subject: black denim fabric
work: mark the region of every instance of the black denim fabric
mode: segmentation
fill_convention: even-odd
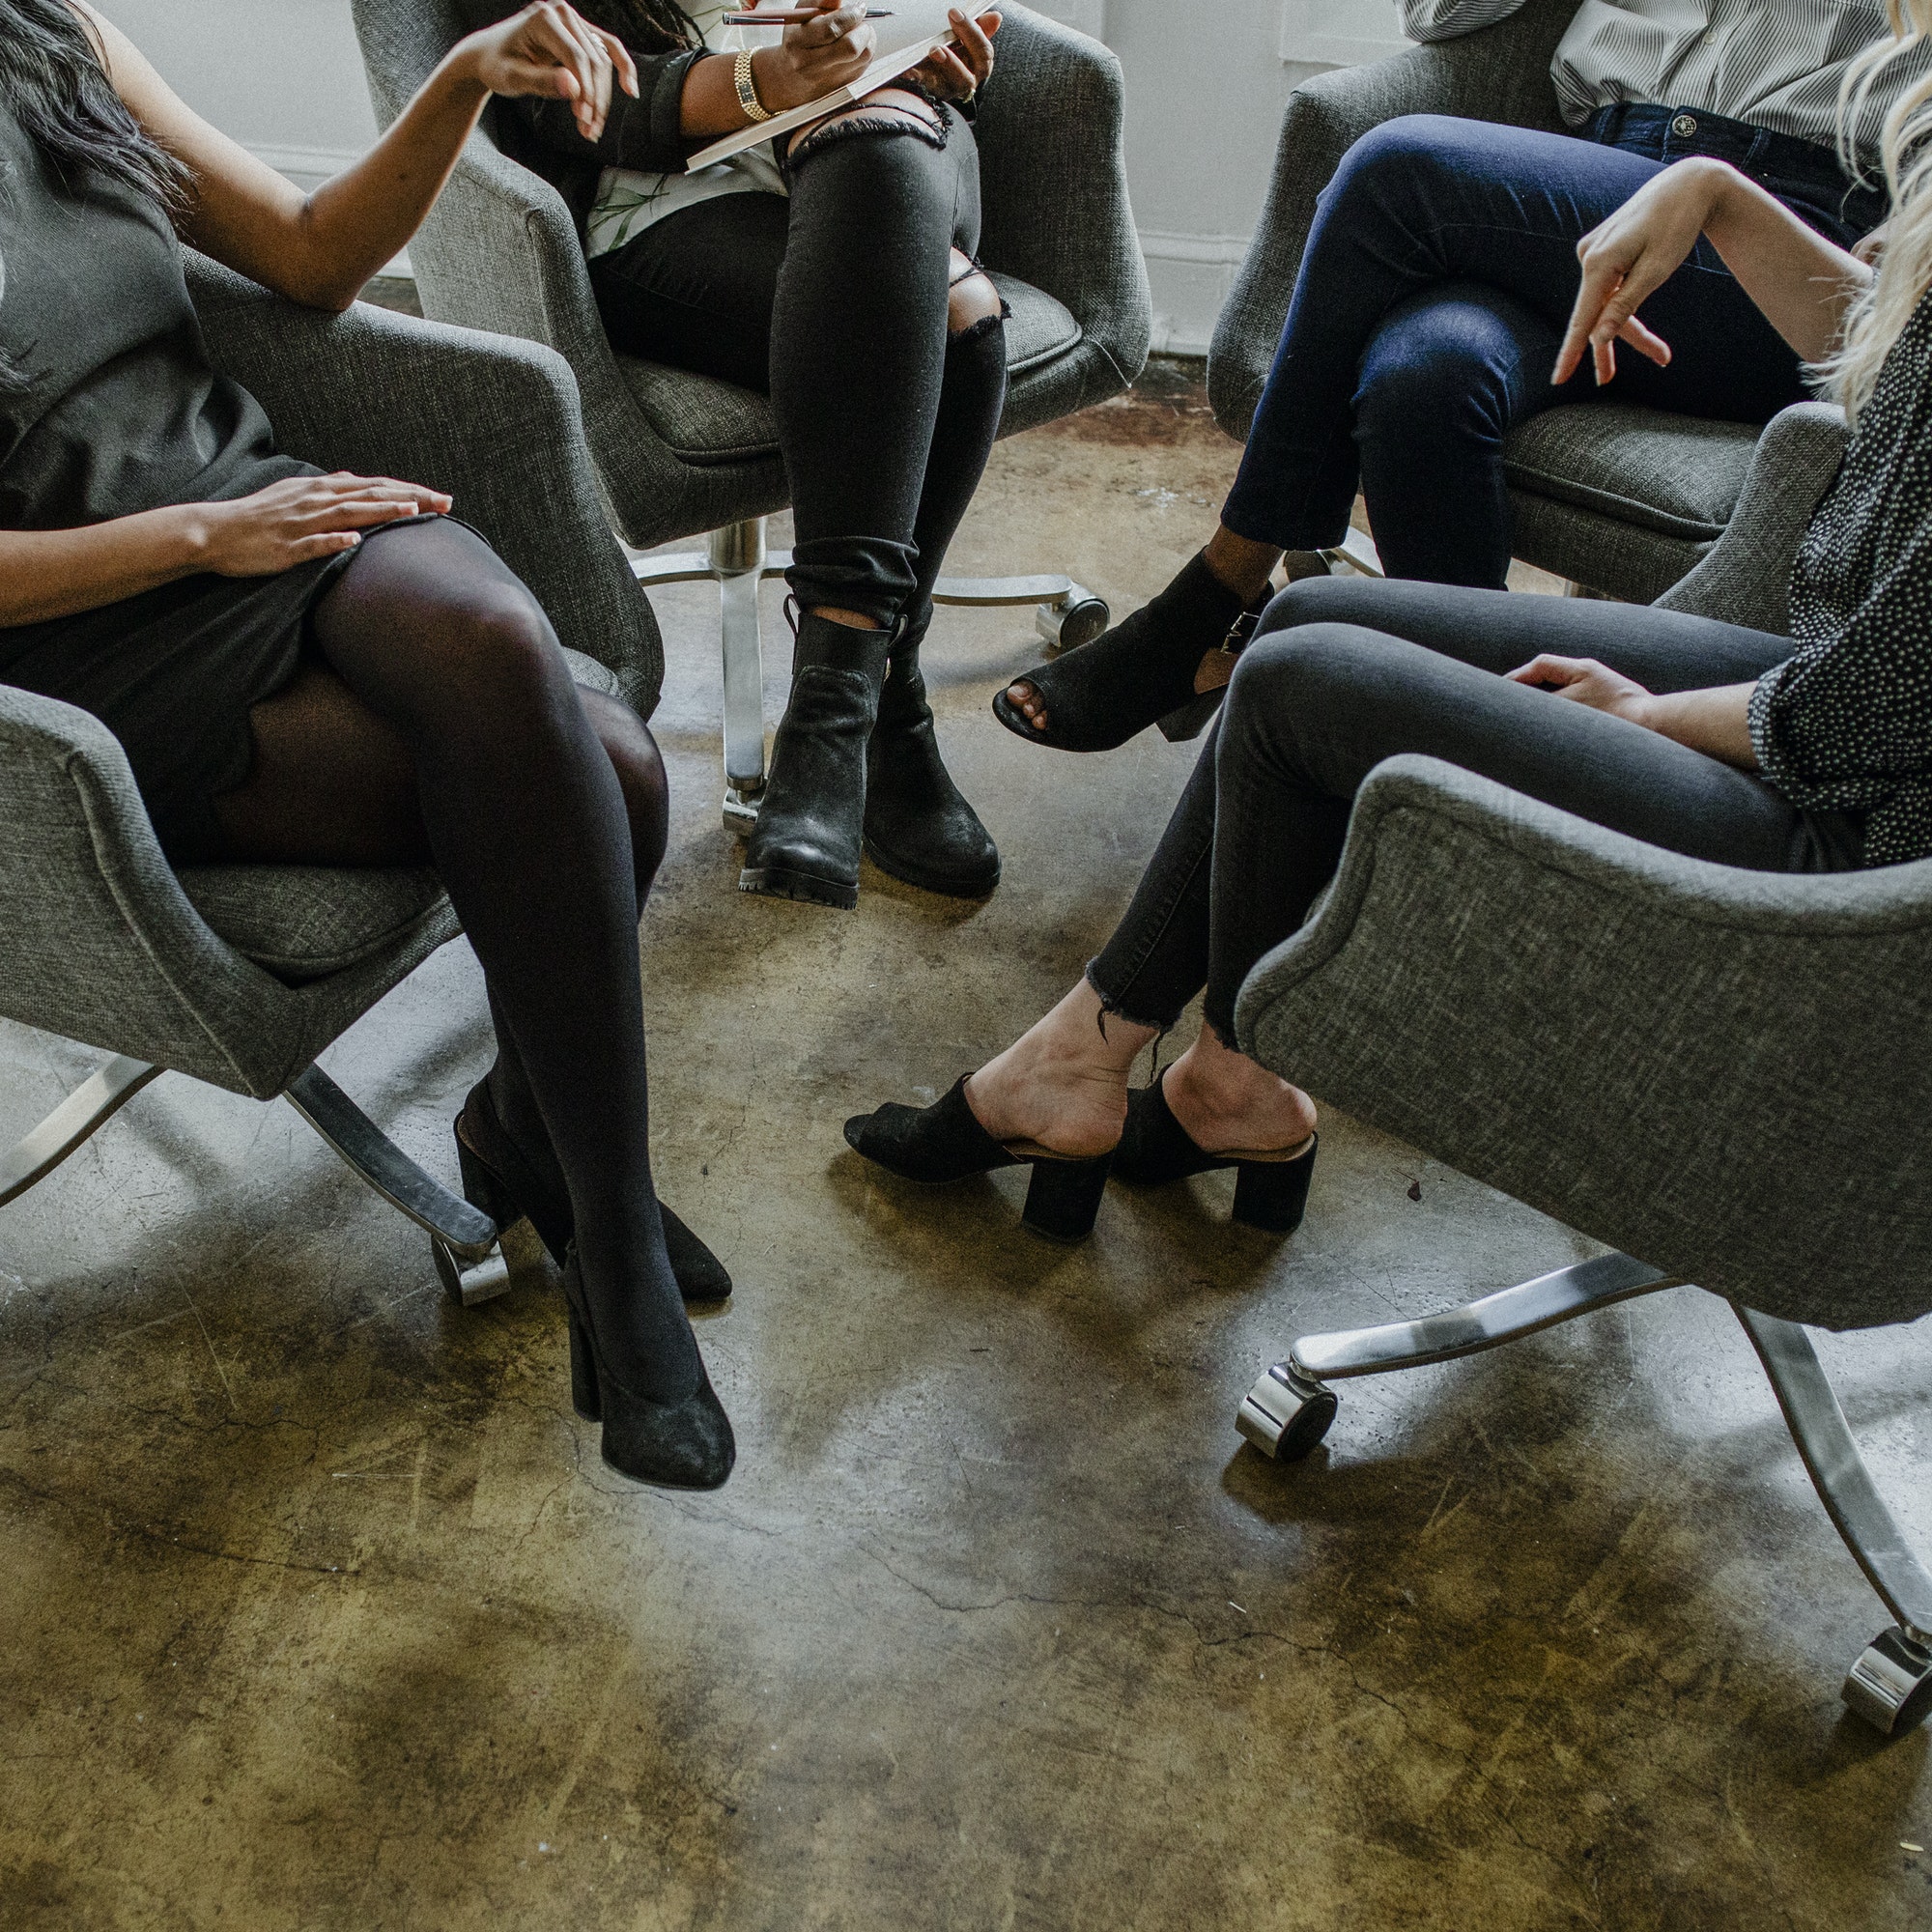
[[[1800,812],[1764,781],[1627,721],[1500,676],[1544,652],[1597,659],[1657,693],[1750,682],[1791,654],[1790,639],[1671,611],[1407,582],[1313,579],[1277,597],[1239,664],[1221,718],[1121,925],[1087,971],[1107,1010],[1165,1030],[1205,983],[1207,1022],[1232,1043],[1236,998],[1257,962],[1298,928],[1338,867],[1355,792],[1378,763],[1401,753],[1425,753],[1663,849],[1744,868],[1772,871],[1849,870],[1860,865],[1861,824],[1851,814]]]
[[[1004,334],[995,328],[973,354],[948,340],[951,248],[976,255],[980,229],[979,161],[972,129],[949,108],[929,138],[900,118],[862,112],[796,144],[787,163],[790,196],[735,193],[678,212],[591,264],[591,280],[612,344],[624,353],[692,370],[770,394],[791,490],[796,532],[789,584],[803,606],[851,609],[888,626],[919,607],[979,481],[1006,396]]]

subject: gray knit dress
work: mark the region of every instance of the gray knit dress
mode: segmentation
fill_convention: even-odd
[[[0,528],[66,530],[172,504],[238,498],[314,468],[276,452],[268,418],[252,396],[214,371],[185,284],[180,245],[163,213],[140,196],[90,174],[65,181],[0,103]],[[209,801],[245,779],[252,757],[247,710],[293,676],[310,607],[355,552],[265,578],[193,577],[103,609],[0,632],[0,681],[75,704],[101,719],[123,743],[164,851],[179,865],[216,857],[220,845]]]

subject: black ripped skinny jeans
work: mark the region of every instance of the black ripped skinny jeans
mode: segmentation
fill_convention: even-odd
[[[1762,780],[1632,723],[1501,676],[1542,653],[1596,659],[1657,693],[1751,682],[1791,655],[1790,639],[1672,611],[1421,583],[1313,579],[1275,600],[1237,667],[1223,712],[1122,923],[1087,973],[1107,1010],[1165,1031],[1206,984],[1205,1020],[1232,1045],[1236,997],[1256,963],[1298,928],[1338,867],[1356,791],[1378,762],[1404,752],[1431,754],[1579,816],[1673,852],[1752,870],[1808,872],[1853,869],[1861,864],[1861,820],[1849,814],[1801,812]]]
[[[997,320],[950,337],[948,316],[951,249],[975,257],[980,228],[979,160],[971,128],[952,108],[935,105],[929,133],[895,115],[860,113],[796,139],[786,164],[790,194],[731,193],[673,213],[589,265],[607,333],[617,350],[770,394],[795,512],[794,562],[787,579],[802,607],[850,609],[889,628],[905,612],[920,629],[945,554],[981,476],[1006,401],[1005,335]]]

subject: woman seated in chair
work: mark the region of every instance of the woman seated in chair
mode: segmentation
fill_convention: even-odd
[[[1841,473],[1810,524],[1793,572],[1793,639],[1671,611],[1423,584],[1315,579],[1277,598],[1231,681],[1225,711],[1123,922],[1074,990],[1017,1042],[923,1111],[891,1104],[846,1127],[857,1151],[902,1177],[940,1182],[1023,1159],[1037,1163],[1029,1217],[1047,1233],[1085,1233],[1108,1172],[1147,1184],[1216,1168],[1239,1168],[1236,1213],[1264,1228],[1295,1225],[1314,1155],[1315,1110],[1307,1095],[1237,1050],[1236,998],[1256,963],[1297,930],[1336,870],[1357,788],[1381,760],[1404,752],[1432,754],[1652,845],[1734,867],[1796,873],[1885,866],[1932,856],[1932,89],[1920,90],[1884,155],[1897,206],[1877,274],[1724,162],[1692,157],[1658,175],[1584,242],[1582,281],[1555,369],[1565,378],[1586,355],[1606,381],[1622,343],[1658,350],[1637,310],[1706,237],[1798,357],[1823,364],[1855,427]],[[1159,1081],[1128,1099],[1128,1068],[1205,985],[1205,1027]],[[1913,35],[1932,30],[1932,0],[1899,0]]]
[[[410,240],[493,91],[568,98],[592,135],[618,46],[599,46],[567,6],[538,6],[460,44],[372,155],[308,198],[186,110],[125,37],[82,0],[0,0],[0,679],[92,711],[121,739],[163,851],[177,866],[233,863],[437,867],[486,973],[499,1056],[458,1122],[467,1182],[525,1210],[564,1258],[577,1406],[602,1420],[605,1460],[638,1479],[708,1489],[727,1478],[735,1446],[683,1310],[681,1290],[716,1293],[729,1283],[696,1238],[681,1234],[675,1268],[650,1176],[638,923],[668,831],[664,772],[647,727],[625,704],[581,690],[536,600],[438,492],[405,480],[323,473],[279,452],[260,406],[212,367],[185,283],[179,236],[296,301],[337,312]]]
[[[1154,600],[1086,649],[1030,672],[994,698],[996,715],[1022,738],[1071,752],[1112,749],[1160,718],[1175,736],[1200,729],[1265,600],[1285,553],[1290,578],[1326,573],[1319,552],[1342,543],[1359,486],[1388,577],[1502,589],[1513,540],[1503,453],[1508,433],[1544,411],[1606,393],[1577,370],[1549,381],[1575,284],[1577,244],[1667,164],[1696,155],[1732,161],[1826,240],[1851,249],[1884,221],[1888,200],[1874,174],[1886,113],[1932,71],[1932,48],[1913,47],[1861,98],[1838,144],[1839,90],[1856,56],[1888,41],[1885,0],[1583,0],[1556,51],[1549,73],[1568,133],[1424,114],[1391,120],[1354,143],[1319,197],[1282,334],[1236,480],[1208,544]],[[1675,353],[1648,344],[1609,398],[1700,417],[1758,425],[1809,394],[1803,362],[1712,249],[1700,245],[1654,297],[1650,321]],[[1438,43],[1483,29],[1520,11],[1525,0],[1403,0],[1411,38]]]
[[[893,86],[798,131],[691,174],[686,159],[711,141],[826,96],[864,71],[875,43],[860,7],[802,0],[820,14],[772,44],[742,48],[723,0],[583,0],[584,11],[624,41],[637,62],[639,97],[617,99],[595,142],[564,103],[526,99],[498,123],[507,147],[577,201],[600,313],[616,350],[769,394],[793,499],[796,538],[788,580],[797,610],[792,691],[741,879],[742,890],[848,909],[856,905],[862,847],[884,871],[934,893],[982,897],[999,883],[999,852],[943,765],[918,661],[943,559],[984,470],[1005,402],[1007,372],[1001,298],[976,264],[980,185],[970,103],[992,71],[997,17],[950,16],[958,40]]]

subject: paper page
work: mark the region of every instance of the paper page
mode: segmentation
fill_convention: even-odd
[[[875,59],[857,80],[813,101],[724,137],[691,156],[686,172],[696,171],[807,124],[889,83],[924,60],[934,50],[953,39],[949,14],[959,0],[896,0],[891,17],[870,22],[876,38]],[[763,29],[742,29],[753,45]]]

